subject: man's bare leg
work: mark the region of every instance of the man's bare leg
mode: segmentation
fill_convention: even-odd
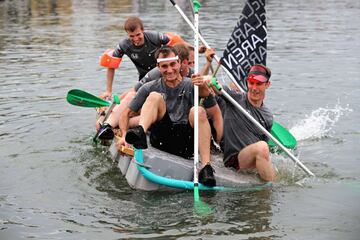
[[[271,161],[270,156],[269,148],[266,142],[262,141],[258,142],[250,145],[241,150],[238,156],[239,165],[240,169],[256,168],[261,178],[266,181],[275,181],[275,172]]]
[[[143,127],[145,134],[151,125],[157,121],[161,120],[165,114],[166,110],[166,105],[162,95],[156,92],[152,92],[147,98],[145,102],[142,107],[140,116],[139,125]]]
[[[209,163],[210,163],[210,146],[211,132],[211,128],[207,118],[206,112],[204,108],[200,107],[199,108],[199,153],[201,160],[202,165],[204,166]],[[194,107],[190,110],[189,119],[190,124],[194,129]]]

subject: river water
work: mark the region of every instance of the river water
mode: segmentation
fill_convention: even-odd
[[[125,35],[121,25],[127,16],[138,15],[145,21],[145,29],[159,31],[175,31],[191,42],[192,32],[169,1],[122,0],[116,1],[73,1],[69,0],[19,1],[2,0],[0,4],[0,217],[0,239],[133,239],[359,239],[360,229],[360,150],[356,144],[360,142],[360,83],[359,79],[360,59],[360,2],[351,0],[287,1],[268,1],[268,66],[273,70],[272,85],[268,92],[266,101],[273,111],[277,121],[288,127],[299,141],[297,156],[317,177],[310,180],[284,156],[274,155],[273,160],[285,176],[270,190],[240,193],[203,193],[202,198],[213,210],[209,216],[199,216],[193,212],[193,192],[165,193],[151,193],[132,190],[109,158],[106,148],[93,145],[95,110],[69,105],[65,100],[67,91],[76,87],[97,95],[105,89],[105,71],[98,66],[98,58],[105,49],[114,47]],[[203,36],[220,56],[243,7],[243,1],[227,1],[203,0],[200,12],[200,24]],[[131,62],[125,57],[115,79],[114,92],[120,93],[137,82],[136,71]],[[192,15],[186,1],[177,1],[187,15]]]

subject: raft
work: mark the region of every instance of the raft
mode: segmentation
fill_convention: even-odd
[[[193,160],[186,159],[157,149],[150,146],[144,150],[136,149],[132,150],[126,149],[118,150],[116,146],[116,137],[109,149],[112,158],[117,164],[122,174],[131,188],[139,190],[150,191],[163,191],[186,190],[192,190],[194,186],[193,179],[193,169],[194,165]],[[271,182],[263,182],[255,173],[239,173],[231,169],[224,167],[222,161],[219,156],[212,156],[212,166],[215,171],[215,175],[217,186],[213,187],[208,187],[199,183],[199,190],[216,191],[247,191],[258,190],[271,187]]]

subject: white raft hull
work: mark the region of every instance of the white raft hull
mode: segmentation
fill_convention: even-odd
[[[174,188],[161,184],[155,180],[151,179],[149,181],[139,169],[140,168],[146,169],[157,176],[165,178],[170,181],[174,179],[186,182],[188,183],[193,181],[193,161],[176,156],[151,147],[142,151],[143,159],[143,163],[140,163],[130,156],[120,153],[115,146],[116,139],[109,148],[113,160],[116,161],[121,172],[125,177],[130,187],[134,189],[149,191],[174,190],[179,187]],[[262,189],[271,185],[263,182],[254,174],[238,173],[230,169],[223,167],[222,161],[218,159],[211,164],[215,170],[215,174],[216,182],[218,187],[214,190],[219,190],[223,189],[236,191],[253,190]],[[184,189],[188,189],[186,186]]]

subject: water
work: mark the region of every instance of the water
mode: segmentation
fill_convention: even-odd
[[[191,42],[192,36],[190,29],[168,1],[0,1],[0,144],[1,155],[0,168],[0,239],[116,239],[129,238],[196,239],[357,239],[360,232],[360,174],[359,155],[360,125],[359,42],[360,2],[351,0],[333,1],[268,1],[268,65],[273,70],[272,84],[265,101],[273,110],[276,120],[289,128],[299,141],[298,155],[301,161],[319,177],[315,179],[304,178],[303,172],[284,156],[272,156],[281,174],[281,180],[270,190],[255,192],[202,194],[202,199],[214,209],[210,216],[198,216],[193,211],[193,196],[192,192],[168,193],[150,193],[132,190],[109,158],[105,148],[93,146],[91,140],[94,133],[95,111],[69,105],[65,99],[68,89],[79,88],[98,95],[105,89],[105,71],[97,65],[98,58],[105,49],[114,47],[125,35],[121,25],[127,16],[138,15],[144,20],[146,29],[178,32]],[[239,1],[210,1],[202,1],[200,24],[204,38],[221,54],[244,4]],[[125,57],[114,83],[114,92],[120,93],[134,84],[137,78],[135,69]],[[190,11],[184,0],[180,5],[190,17]]]

